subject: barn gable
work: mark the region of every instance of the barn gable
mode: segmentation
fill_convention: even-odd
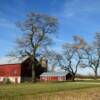
[[[24,69],[25,73],[27,70],[27,72],[31,72],[32,71],[28,68],[32,66],[27,66],[27,59],[28,61],[29,57],[17,58],[19,57],[7,57],[5,58],[0,59],[0,82],[2,82],[6,79],[9,79],[11,82],[16,83],[20,83],[21,82],[23,77],[22,76],[22,65],[25,63],[26,64],[23,69]]]
[[[22,63],[30,57],[6,57],[4,58],[0,58],[0,65],[13,64],[21,64]]]

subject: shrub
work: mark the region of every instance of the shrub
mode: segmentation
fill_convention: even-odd
[[[4,84],[10,84],[11,82],[9,78],[4,78],[3,81]]]

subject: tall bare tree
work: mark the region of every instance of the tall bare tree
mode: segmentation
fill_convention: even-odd
[[[87,46],[84,40],[84,39],[79,36],[74,36],[73,39],[74,39],[74,43],[71,44],[69,43],[63,45],[64,54],[65,64],[66,62],[65,70],[67,70],[71,73],[72,77],[73,82],[77,73],[78,68],[81,64],[83,61],[83,54],[84,56],[83,52],[83,48],[85,48]]]
[[[100,33],[96,33],[95,40],[93,44],[94,45],[92,45],[88,48],[84,49],[86,53],[88,62],[88,65],[85,67],[89,67],[93,69],[94,73],[94,78],[96,79],[98,75],[98,69],[100,66]]]
[[[96,33],[94,44],[93,48],[94,47],[95,47],[94,50],[96,50],[96,54],[95,52],[96,56],[95,58],[97,59],[94,59],[95,67],[95,71],[94,69],[95,74],[95,78],[97,78],[98,75],[97,74],[98,69],[100,66],[100,33]]]
[[[75,78],[78,70],[78,68],[80,65],[82,61],[82,56],[83,58],[81,51],[75,48],[73,48],[69,46],[67,45],[69,44],[65,44],[63,48],[64,50],[64,57],[65,61],[64,62],[66,63],[64,69],[70,72],[72,76],[72,78],[73,82]]]
[[[36,65],[35,59],[43,53],[45,49],[45,47],[50,46],[50,45],[52,42],[52,40],[50,36],[51,35],[55,33],[56,33],[57,29],[58,22],[56,18],[54,17],[49,16],[44,14],[37,13],[33,13],[33,12],[29,14],[28,13],[27,19],[22,22],[18,22],[18,24],[17,24],[20,29],[21,27],[21,29],[24,33],[22,37],[17,39],[18,51],[18,53],[19,51],[21,55],[26,55],[30,57],[32,62],[32,81],[36,80],[35,79],[35,73],[34,69]]]

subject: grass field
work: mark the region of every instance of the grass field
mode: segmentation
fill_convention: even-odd
[[[94,84],[98,82],[93,81],[93,84],[89,84],[90,83],[92,82],[88,81],[90,82],[87,82],[88,84],[86,84],[86,82],[87,81],[79,83],[75,82],[62,82],[56,83],[58,82],[48,83],[30,83],[16,84],[12,84],[0,85],[0,100],[100,100],[100,93],[99,95],[100,91],[100,84]]]

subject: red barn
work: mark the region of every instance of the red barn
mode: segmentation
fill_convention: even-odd
[[[10,57],[6,58],[0,59],[0,82],[2,82],[6,79],[10,79],[9,80],[14,83],[19,83],[24,80],[27,79],[31,78],[32,74],[31,72],[32,70],[30,61],[29,63],[29,58],[28,57],[20,58],[13,57]]]
[[[67,72],[45,72],[40,75],[40,80],[43,81],[66,81],[66,80],[71,78],[71,74]]]
[[[30,58],[28,57],[21,58],[15,57],[8,57],[6,58],[0,59],[0,82],[2,82],[6,79],[8,79],[12,82],[15,83],[19,83],[25,81],[31,81],[32,79],[32,63]],[[40,77],[40,74],[46,71],[47,71],[47,66],[45,67],[40,64],[39,63],[36,59],[37,64],[34,69],[35,73],[36,80],[37,79],[41,78]]]

